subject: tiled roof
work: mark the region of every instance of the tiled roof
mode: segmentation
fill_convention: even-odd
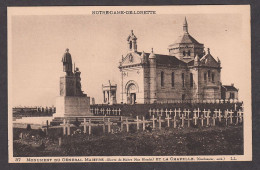
[[[188,65],[184,62],[180,60],[174,56],[168,55],[159,54],[155,54],[156,56],[156,62],[159,64],[169,64],[175,66],[186,66]],[[148,55],[149,57],[150,53],[145,53],[147,57]],[[143,53],[140,52],[136,52],[140,55]]]
[[[202,44],[200,43],[196,40],[188,33],[184,33],[183,35],[179,36],[175,42],[172,44],[168,46],[171,46],[177,44],[192,44],[190,43],[198,44]]]
[[[226,89],[228,91],[238,91],[238,89],[231,85],[222,85],[222,87]]]

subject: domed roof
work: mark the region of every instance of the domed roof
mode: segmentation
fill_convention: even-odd
[[[68,63],[72,63],[72,58],[70,52],[69,54],[69,50],[67,47],[66,51],[63,56],[62,61],[63,62]]]
[[[153,47],[152,50],[149,56],[149,59],[155,59],[156,57],[156,56],[153,52]]]

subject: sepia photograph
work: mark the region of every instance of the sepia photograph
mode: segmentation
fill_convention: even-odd
[[[105,6],[43,7],[8,7],[8,141],[9,163],[116,162],[192,162],[215,161],[252,161],[252,113],[251,90],[251,60],[250,5],[197,5],[195,6]]]

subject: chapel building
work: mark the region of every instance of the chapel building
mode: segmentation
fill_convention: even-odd
[[[168,46],[169,55],[156,54],[152,49],[151,53],[141,52],[137,50],[137,38],[132,30],[127,39],[127,45],[128,51],[126,55],[122,57],[119,67],[121,74],[121,99],[122,103],[132,104],[137,103],[170,103],[175,100],[196,100],[194,101],[202,100],[221,99],[221,63],[219,59],[216,60],[211,54],[209,48],[205,54],[204,48],[204,44],[200,43],[191,36],[188,31],[188,24],[186,18],[185,18],[183,26],[183,32],[174,43]]]

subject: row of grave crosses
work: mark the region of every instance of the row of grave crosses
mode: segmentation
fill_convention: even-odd
[[[119,107],[118,109],[116,108],[110,109],[112,108],[105,108],[107,109],[103,108],[98,109],[100,108],[91,108],[90,110],[92,114],[97,115],[101,115],[99,114],[106,116],[108,115],[121,116],[121,110]]]
[[[174,110],[170,109],[157,109],[159,108],[155,109],[151,109],[150,107],[149,112],[149,116],[151,117],[152,115],[163,116],[168,114],[176,116],[180,117],[181,113],[185,113],[184,114],[186,118],[186,115],[191,113],[191,110],[187,109],[183,109],[183,110],[182,112],[180,108],[176,109],[176,107]],[[205,108],[203,111],[201,111],[198,107],[198,109],[194,109],[193,113],[196,113],[201,114],[199,113],[203,112],[204,116],[205,116],[206,113],[210,112],[210,109],[206,110]],[[234,107],[235,105],[234,109],[235,107],[234,111],[237,111],[237,106],[235,103]],[[241,108],[242,106],[242,111],[244,110],[244,106],[242,104]],[[217,109],[215,109],[214,113],[216,113],[217,112]],[[220,112],[220,108],[218,111],[219,112]]]
[[[170,100],[158,102],[156,103],[163,103],[161,104],[166,103],[222,103],[220,104],[227,103],[236,103],[240,102],[236,99],[212,99],[213,100],[207,99],[209,100]]]
[[[142,124],[142,126],[143,132],[146,128],[147,123],[152,123],[152,128],[155,129],[156,127],[156,123],[158,123],[158,127],[160,131],[161,130],[162,124],[162,122],[167,122],[167,127],[170,127],[170,122],[171,120],[173,124],[173,128],[177,128],[177,122],[181,128],[185,126],[185,122],[187,121],[187,127],[191,127],[190,126],[193,121],[195,126],[198,125],[199,118],[200,120],[200,126],[204,127],[204,121],[206,118],[206,124],[207,126],[211,125],[215,127],[217,119],[220,123],[224,117],[226,125],[228,125],[228,119],[230,120],[229,124],[233,124],[233,118],[236,117],[236,123],[234,124],[242,123],[243,119],[243,112],[240,108],[236,116],[233,116],[234,112],[232,110],[228,110],[228,109],[224,111],[224,116],[221,115],[222,111],[219,109],[218,111],[216,108],[212,117],[210,116],[211,110],[205,111],[200,115],[201,110],[200,112],[199,108],[192,111],[194,112],[193,117],[190,117],[190,112],[186,112],[187,114],[183,113],[178,116],[178,121],[177,119],[177,115],[171,116],[168,113],[163,121],[162,116],[158,116],[156,119],[154,115],[152,115],[152,119],[146,121],[144,116],[141,120],[137,115],[135,121],[133,122],[129,122],[127,117],[124,121],[122,115],[119,122],[118,120],[115,124],[120,123],[121,125],[120,129],[122,132],[125,124],[126,128],[126,131],[129,132],[129,125],[132,124],[136,124],[136,127],[138,131],[140,128],[140,124]],[[87,133],[87,126],[89,127],[88,130],[88,134],[91,135],[91,127],[96,125],[98,124],[91,123],[91,119],[90,118],[87,122],[85,117],[83,123],[81,123],[81,126],[84,126],[84,133]],[[71,134],[70,130],[71,126],[70,122],[64,119],[63,124],[60,125],[63,127],[63,134],[65,135],[69,135]],[[108,133],[112,132],[111,131],[111,127],[114,123],[110,121],[109,117],[106,122],[104,116],[102,125],[103,127],[103,131],[105,134],[106,125],[108,128]],[[210,123],[210,118],[212,119],[212,123]],[[180,123],[179,120],[180,120],[182,121]]]

